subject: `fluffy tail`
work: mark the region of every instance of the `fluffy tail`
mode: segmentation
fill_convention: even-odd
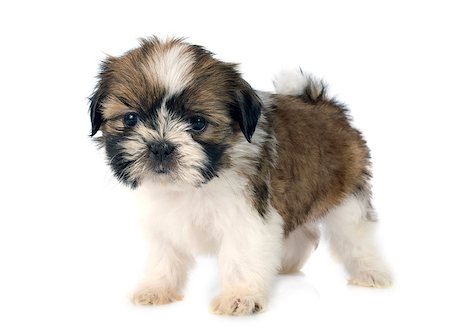
[[[329,100],[326,90],[326,84],[321,80],[319,80],[309,74],[305,73],[299,68],[298,70],[288,71],[283,71],[276,75],[273,81],[275,92],[279,94],[300,96],[304,100],[311,103],[317,103],[321,101]]]

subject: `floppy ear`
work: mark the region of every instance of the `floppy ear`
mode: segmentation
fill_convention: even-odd
[[[234,111],[234,118],[238,121],[241,130],[248,142],[250,143],[258,122],[261,113],[262,105],[261,101],[256,93],[252,88],[245,80],[241,79],[241,83],[238,88],[236,94],[236,111]]]
[[[101,104],[102,100],[106,97],[106,90],[104,86],[99,82],[96,87],[95,90],[90,98],[90,108],[91,130],[91,136],[94,136],[96,134],[104,120],[101,111]]]
[[[103,100],[107,97],[109,89],[109,84],[111,76],[111,70],[110,66],[115,59],[109,55],[106,59],[101,62],[100,67],[100,71],[98,76],[99,80],[95,88],[93,93],[90,98],[90,108],[91,130],[91,136],[94,136],[100,128],[104,120],[102,115],[101,110]]]

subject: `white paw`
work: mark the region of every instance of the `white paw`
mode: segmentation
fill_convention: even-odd
[[[349,280],[349,284],[354,285],[368,287],[384,288],[392,286],[392,279],[388,271],[368,270],[363,270],[354,273]]]
[[[182,300],[183,297],[176,292],[176,291],[165,288],[158,288],[146,286],[139,286],[137,290],[133,294],[131,299],[133,303],[141,305],[160,305]]]
[[[235,294],[222,294],[213,299],[210,307],[210,311],[215,314],[222,315],[231,315],[235,316],[242,315],[248,315],[264,311],[265,309],[265,301],[263,296],[257,295],[241,294],[243,295]]]

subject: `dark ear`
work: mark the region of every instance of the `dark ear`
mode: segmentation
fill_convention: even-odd
[[[248,142],[251,142],[251,139],[254,133],[261,113],[262,105],[261,101],[256,93],[252,88],[245,80],[241,79],[241,84],[238,89],[236,95],[236,110],[233,117],[238,121],[241,130]]]
[[[101,111],[101,103],[106,96],[106,90],[103,85],[99,82],[90,98],[90,108],[91,130],[91,136],[94,136],[96,134],[104,120]]]
[[[91,130],[91,136],[94,136],[100,128],[104,120],[101,110],[103,101],[108,95],[110,78],[111,78],[111,71],[110,66],[115,59],[109,55],[105,60],[101,62],[100,67],[100,71],[98,76],[99,80],[95,88],[93,93],[90,98],[90,108]]]

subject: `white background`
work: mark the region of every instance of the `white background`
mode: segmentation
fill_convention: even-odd
[[[373,2],[323,1],[230,1],[128,1],[121,2],[5,1],[0,5],[1,60],[0,65],[1,126],[0,298],[0,335],[164,335],[175,334],[216,335],[270,334],[317,335],[403,335],[414,332],[423,335],[449,335],[449,256],[449,103],[449,12],[444,1],[379,1]],[[115,182],[105,164],[104,153],[97,150],[89,138],[88,97],[93,89],[99,61],[107,54],[117,55],[137,45],[137,38],[154,34],[161,37],[182,36],[215,52],[221,59],[241,63],[244,76],[255,88],[270,90],[273,74],[285,67],[300,66],[329,82],[331,92],[347,103],[352,111],[355,125],[363,131],[372,150],[374,166],[374,202],[380,217],[379,234],[383,249],[395,276],[395,287],[387,290],[373,290],[346,286],[345,273],[330,258],[325,244],[321,244],[304,269],[304,275],[282,276],[277,278],[267,312],[253,317],[231,318],[214,316],[208,312],[208,302],[218,291],[217,266],[213,258],[201,258],[191,276],[184,301],[163,307],[135,307],[127,299],[142,270],[145,250],[129,191]]]

